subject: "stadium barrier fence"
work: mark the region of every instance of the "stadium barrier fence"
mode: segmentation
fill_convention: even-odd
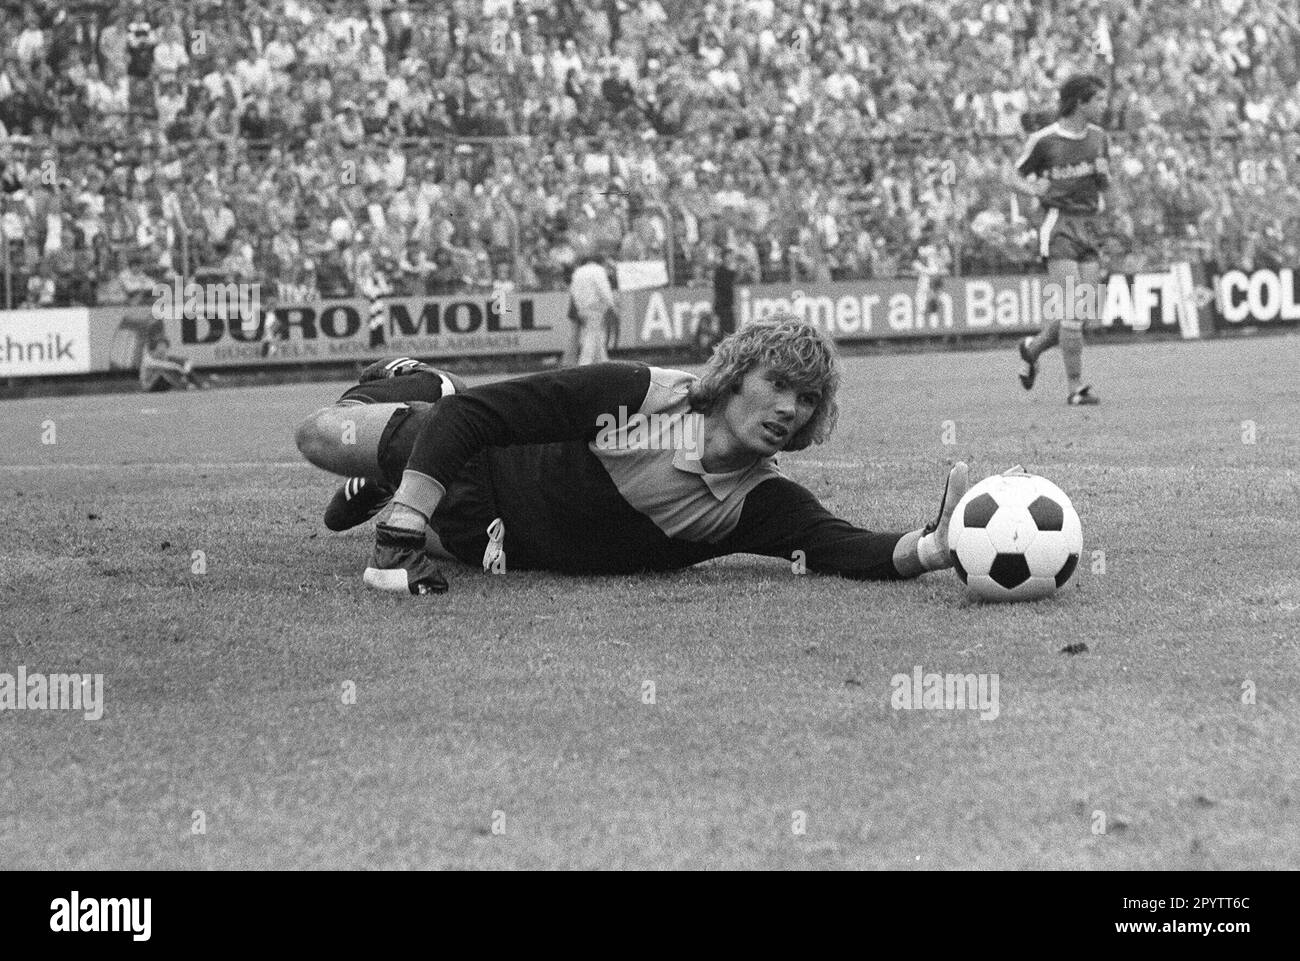
[[[0,311],[0,378],[30,378],[136,370],[149,338],[161,332],[199,368],[258,368],[363,362],[397,354],[446,359],[562,354],[569,339],[567,292],[487,293],[388,300],[382,339],[369,330],[369,302],[361,298],[273,306],[253,317],[240,316],[238,305],[209,299],[187,317],[181,304],[168,317],[149,305]],[[1029,333],[1041,327],[1046,274],[975,277],[737,285],[736,318],[741,325],[788,309],[845,342],[983,337]],[[1300,296],[1295,267],[1221,270],[1183,262],[1162,271],[1112,275],[1098,285],[1098,317],[1089,324],[1113,333],[1141,335],[1150,332],[1196,339],[1246,328],[1300,327]],[[711,307],[711,289],[667,286],[621,292],[620,352],[689,347],[700,314]]]

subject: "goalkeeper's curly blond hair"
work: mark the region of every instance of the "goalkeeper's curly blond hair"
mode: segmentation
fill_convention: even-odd
[[[829,336],[811,324],[783,311],[772,317],[746,325],[718,345],[698,382],[690,388],[690,409],[710,415],[726,397],[739,391],[744,376],[757,366],[768,365],[786,377],[800,390],[820,391],[821,399],[808,423],[794,435],[785,450],[796,451],[825,442],[833,431],[839,412],[836,396],[842,376],[836,348]]]

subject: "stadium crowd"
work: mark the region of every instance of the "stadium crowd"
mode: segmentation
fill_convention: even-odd
[[[0,3],[0,217],[14,306],[138,301],[175,272],[260,282],[280,300],[355,293],[378,270],[398,293],[448,293],[508,282],[521,289],[561,288],[582,255],[669,259],[676,281],[705,283],[723,249],[733,249],[739,280],[819,280],[1019,269],[1034,261],[1032,212],[1017,206],[999,178],[1032,129],[1053,118],[1055,89],[1068,73],[1091,70],[1110,82],[1112,268],[1134,270],[1182,255],[1241,265],[1300,264],[1300,24],[1276,0],[870,0],[353,0],[194,0],[173,4],[136,2]]]

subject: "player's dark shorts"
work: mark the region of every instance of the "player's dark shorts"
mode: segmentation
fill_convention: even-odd
[[[487,452],[483,451],[471,459],[448,488],[430,522],[446,549],[468,564],[476,565],[481,561],[488,541],[487,528],[499,514],[492,493],[493,485]],[[434,413],[434,404],[411,400],[392,415],[381,437],[378,449],[379,466],[387,482],[394,488],[399,485],[417,439]]]
[[[377,451],[379,465],[386,482],[395,489],[399,485],[417,437],[433,413],[434,406],[448,391],[464,392],[468,386],[456,375],[437,369],[395,377],[378,379],[349,388],[340,399],[340,403],[349,401],[364,404],[402,404],[389,419],[382,432]],[[445,547],[468,564],[480,563],[488,540],[486,529],[495,517],[489,464],[481,453],[470,461],[442,499],[431,523]]]
[[[1039,229],[1039,256],[1048,260],[1063,259],[1077,261],[1098,260],[1103,240],[1101,218],[1097,215],[1069,214],[1055,208],[1049,208]]]

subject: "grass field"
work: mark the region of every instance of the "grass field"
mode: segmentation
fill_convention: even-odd
[[[966,458],[978,478],[1021,462],[1071,493],[1084,525],[1081,571],[1057,598],[1034,605],[975,605],[951,572],[896,585],[793,576],[790,565],[757,557],[726,558],[671,577],[585,578],[448,569],[452,592],[440,598],[394,599],[361,588],[371,529],[331,536],[319,519],[335,481],[297,461],[293,427],[344,384],[243,388],[174,396],[120,395],[0,403],[0,670],[103,673],[105,714],[93,723],[70,711],[4,711],[0,723],[0,866],[8,868],[532,867],[645,868],[1297,868],[1300,860],[1300,337],[1091,347],[1084,360],[1106,403],[1092,411],[1064,407],[1059,354],[1048,357],[1038,391],[1020,392],[1010,351],[848,357],[841,427],[829,445],[783,459],[783,468],[841,515],[870,527],[913,528],[934,513],[947,462]],[[892,710],[890,678],[923,671],[998,674],[1000,713]]]

